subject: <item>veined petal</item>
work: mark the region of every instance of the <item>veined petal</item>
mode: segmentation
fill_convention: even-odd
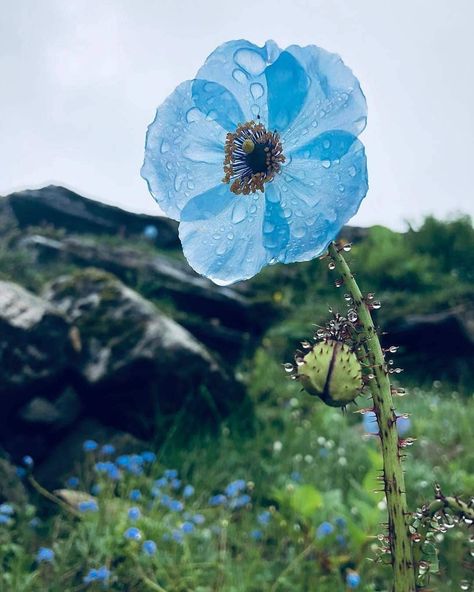
[[[262,233],[265,205],[264,198],[260,192],[250,196],[236,195],[231,193],[228,185],[217,185],[215,189],[215,200],[224,200],[223,192],[225,188],[232,199],[226,201],[227,205],[212,217],[182,220],[179,226],[179,232],[184,254],[190,264],[197,272],[206,276],[219,285],[225,285],[252,277],[268,262],[269,257],[262,240]],[[208,191],[206,200],[212,200],[212,191]]]
[[[260,116],[262,122],[266,125],[268,114],[267,103],[268,99],[265,69],[277,59],[281,51],[273,41],[267,41],[265,46],[261,48],[245,40],[237,40],[224,43],[211,53],[197,74],[197,78],[215,82],[229,90],[239,103],[244,116],[242,123],[253,120]]]
[[[226,132],[217,122],[207,118],[195,105],[193,97],[193,86],[196,81],[187,81],[178,86],[175,90],[158,109],[154,120],[148,129],[145,147],[145,157],[141,172],[142,176],[147,182],[151,193],[167,216],[179,220],[181,210],[191,198],[216,185],[222,179],[223,173],[224,147]]]
[[[207,118],[215,121],[221,125],[226,131],[232,131],[236,128],[238,124],[245,119],[239,104],[231,92],[218,83],[205,80],[198,79],[193,82],[192,92],[195,104]]]
[[[272,182],[266,186],[265,195],[265,212],[263,224],[263,245],[267,251],[269,260],[278,260],[286,250],[290,236],[290,231],[288,219],[291,214],[290,210],[282,208],[281,197],[276,185]]]
[[[337,54],[330,53],[314,45],[303,47],[293,45],[284,50],[294,56],[304,69],[310,80],[310,84],[304,104],[289,130],[283,134],[283,140],[287,151],[297,148],[325,131],[336,129],[349,132],[356,136],[364,129],[366,124],[367,108],[365,97],[360,87],[358,80]]]
[[[268,128],[282,133],[289,127],[300,112],[305,102],[310,84],[310,80],[304,69],[291,53],[283,51],[275,62],[268,66],[265,71],[268,90]]]
[[[290,234],[288,244],[278,256],[278,260],[285,263],[309,260],[323,253],[330,241],[334,239],[343,225],[356,213],[368,189],[366,160],[364,147],[360,141],[349,134],[344,134],[347,150],[343,151],[340,144],[337,154],[338,158],[331,160],[313,158],[321,149],[320,142],[315,141],[312,153],[310,146],[293,156],[291,160],[284,168],[282,174],[273,182],[275,190],[279,192],[279,199],[282,208],[288,210]]]

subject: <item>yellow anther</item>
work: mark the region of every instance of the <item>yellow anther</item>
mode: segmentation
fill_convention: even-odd
[[[255,147],[255,145],[253,141],[247,137],[242,144],[242,148],[245,153],[248,154],[252,153]]]

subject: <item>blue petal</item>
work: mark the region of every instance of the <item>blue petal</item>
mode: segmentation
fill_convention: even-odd
[[[191,198],[214,186],[222,179],[223,173],[224,147],[226,132],[217,122],[209,119],[196,107],[193,98],[193,86],[196,81],[188,81],[181,84],[158,109],[155,119],[148,129],[145,148],[145,158],[141,173],[147,182],[151,193],[167,216],[179,220],[181,210]]]
[[[213,200],[221,202],[225,201],[227,205],[212,218],[183,219],[178,227],[184,254],[192,267],[199,273],[208,277],[219,285],[225,285],[252,277],[269,261],[269,256],[263,244],[262,236],[265,202],[263,195],[259,192],[249,196],[237,195],[230,192],[229,185],[222,184],[215,187],[215,191],[208,191],[205,198],[196,198],[202,207]],[[223,194],[224,188],[228,193],[227,199]]]
[[[310,81],[304,69],[298,61],[289,52],[283,51],[276,61],[265,69],[268,91],[268,126],[270,130],[283,131],[290,126],[301,110],[306,98]]]
[[[196,77],[202,79],[218,83],[227,89],[238,101],[243,113],[243,122],[253,120],[259,115],[263,124],[267,124],[268,105],[267,84],[265,74],[266,67],[277,59],[280,53],[280,49],[273,41],[269,41],[261,48],[245,40],[228,41],[218,47],[207,59],[205,63],[199,71]]]
[[[284,50],[294,56],[305,70],[310,79],[310,84],[304,105],[288,131],[283,136],[286,154],[324,132],[335,129],[347,131],[357,136],[366,126],[367,107],[365,97],[360,87],[358,80],[337,54],[330,53],[314,45],[305,47],[291,46]]]
[[[288,244],[280,253],[276,259],[285,263],[309,260],[323,253],[330,241],[336,237],[342,227],[357,211],[368,189],[366,160],[364,148],[361,142],[352,136],[352,141],[346,136],[347,151],[343,152],[340,147],[334,160],[318,160],[311,157],[321,151],[321,140],[317,139],[290,160],[281,173],[272,183],[278,192],[281,207],[287,211],[290,233]],[[340,139],[338,132],[334,132],[334,136]],[[324,150],[320,156],[326,156]]]
[[[244,121],[244,116],[240,107],[234,96],[228,90],[218,83],[200,79],[194,81],[192,89],[193,97],[195,104],[208,119],[213,119],[225,129],[229,131],[234,131],[238,124]]]
[[[282,207],[281,202],[280,193],[277,187],[273,182],[266,186],[265,195],[265,212],[263,226],[263,244],[267,252],[269,260],[277,260],[284,253],[289,241],[290,234],[290,230],[287,218],[291,216],[291,211]]]
[[[235,203],[236,195],[229,191],[229,185],[222,183],[201,194],[196,196],[190,200],[183,209],[181,213],[181,221],[191,222],[199,220],[208,220],[216,216],[223,210],[227,208],[231,203]]]

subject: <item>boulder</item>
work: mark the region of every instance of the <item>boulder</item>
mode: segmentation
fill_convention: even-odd
[[[157,245],[167,248],[178,247],[177,224],[168,218],[128,212],[117,207],[104,204],[94,200],[88,199],[64,187],[51,185],[40,189],[20,191],[6,196],[5,200],[13,212],[20,227],[51,225],[56,228],[64,229],[75,234],[80,233],[97,233],[124,236],[145,235]],[[148,232],[152,227],[154,232]]]
[[[91,266],[103,269],[114,274],[127,284],[140,285],[141,292],[148,298],[170,300],[182,319],[183,324],[196,336],[205,343],[223,353],[226,358],[235,359],[251,341],[261,335],[277,315],[277,309],[270,301],[256,302],[238,288],[217,286],[208,279],[198,275],[184,261],[161,254],[148,252],[127,246],[110,246],[90,238],[70,237],[59,240],[36,234],[23,239],[21,245],[37,253],[38,261],[44,263],[54,258],[82,266]]]
[[[67,366],[70,348],[69,326],[63,315],[50,303],[12,282],[0,281],[0,395],[4,411],[12,406],[19,405],[23,399],[19,396],[14,398],[9,396],[13,391],[29,391],[29,397],[48,383],[55,382]]]
[[[60,277],[47,286],[43,297],[67,317],[77,330],[76,349],[73,365],[82,380],[81,396],[86,406],[86,413],[100,418],[106,423],[131,432],[140,437],[149,437],[155,432],[158,420],[164,426],[175,418],[175,413],[188,414],[188,420],[205,422],[229,413],[243,397],[243,390],[233,377],[202,344],[180,325],[163,314],[151,303],[110,274],[93,268],[88,268],[67,276]]]

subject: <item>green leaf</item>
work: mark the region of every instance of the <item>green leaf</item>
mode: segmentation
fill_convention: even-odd
[[[290,499],[290,506],[298,513],[302,514],[304,517],[309,518],[313,515],[316,510],[323,506],[323,498],[320,492],[316,488],[308,484],[296,487]]]

